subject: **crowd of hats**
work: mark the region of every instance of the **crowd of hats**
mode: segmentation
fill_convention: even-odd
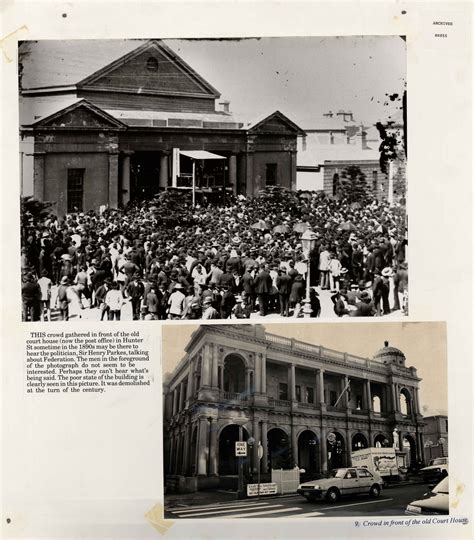
[[[119,257],[130,255],[137,264],[140,278],[153,278],[153,273],[159,269],[165,272],[173,286],[183,285],[182,275],[192,285],[189,274],[189,260],[194,259],[201,261],[207,272],[211,263],[218,261],[225,270],[226,259],[236,256],[241,262],[242,273],[249,262],[256,268],[263,263],[275,269],[291,260],[297,263],[305,260],[301,242],[302,233],[309,228],[315,233],[317,240],[310,260],[314,263],[319,251],[328,250],[341,261],[343,275],[347,274],[348,282],[358,284],[362,277],[366,282],[373,280],[374,273],[390,272],[405,260],[406,216],[404,207],[374,200],[367,204],[351,203],[328,196],[321,192],[282,192],[249,198],[242,196],[228,197],[225,205],[213,206],[202,199],[194,208],[187,198],[164,194],[152,200],[131,202],[126,209],[116,210],[108,209],[100,214],[92,211],[69,214],[61,218],[51,215],[37,219],[31,218],[22,235],[22,254],[26,261],[23,267],[40,276],[45,269],[56,284],[62,277],[57,269],[64,261],[69,261],[77,272],[80,266],[100,268],[103,260],[109,257],[111,247],[119,252]],[[371,253],[380,249],[383,253],[382,260],[359,275],[353,269],[351,260],[354,250],[362,250],[365,263]],[[240,291],[234,290],[236,297]]]

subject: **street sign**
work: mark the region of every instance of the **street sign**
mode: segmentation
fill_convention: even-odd
[[[252,496],[263,495],[273,495],[277,494],[277,483],[263,483],[261,484],[247,484],[247,496],[251,497]]]
[[[240,457],[246,457],[247,455],[247,444],[246,442],[236,441],[235,444],[235,456]]]

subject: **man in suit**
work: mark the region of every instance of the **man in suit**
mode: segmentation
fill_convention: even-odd
[[[138,273],[134,273],[132,280],[128,285],[126,290],[127,294],[131,301],[133,314],[133,320],[140,320],[140,308],[141,300],[144,295],[145,289],[143,284]]]
[[[267,307],[268,303],[269,295],[272,289],[272,280],[269,272],[268,265],[261,264],[260,268],[260,272],[255,278],[255,292],[258,298],[260,315],[264,317],[267,313]]]
[[[277,277],[276,284],[278,291],[279,295],[280,309],[280,316],[288,317],[289,313],[289,299],[292,286],[292,280],[287,273],[286,268],[281,268],[279,271],[279,276]]]
[[[247,300],[246,304],[252,312],[255,308],[255,290],[253,272],[254,268],[253,264],[245,267],[245,272],[242,277],[241,284],[242,290],[245,294]]]

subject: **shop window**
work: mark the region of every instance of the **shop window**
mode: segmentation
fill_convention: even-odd
[[[279,399],[282,400],[288,400],[288,384],[284,383],[279,383]]]
[[[85,169],[74,168],[67,170],[67,209],[68,213],[75,212],[83,212],[84,175]]]
[[[276,186],[277,182],[277,164],[275,163],[267,163],[266,166],[266,186]]]

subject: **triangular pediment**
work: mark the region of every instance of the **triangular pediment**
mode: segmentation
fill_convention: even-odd
[[[146,94],[186,96],[218,98],[221,94],[208,83],[183,60],[161,41],[153,40],[146,43],[78,83],[78,88],[93,90],[127,92]]]
[[[107,129],[122,130],[127,128],[124,124],[107,113],[85,100],[82,100],[74,104],[42,119],[35,123],[34,127],[43,127],[59,129]]]
[[[305,132],[278,110],[273,113],[260,120],[255,122],[248,127],[248,131],[255,133],[286,133],[303,134]]]

